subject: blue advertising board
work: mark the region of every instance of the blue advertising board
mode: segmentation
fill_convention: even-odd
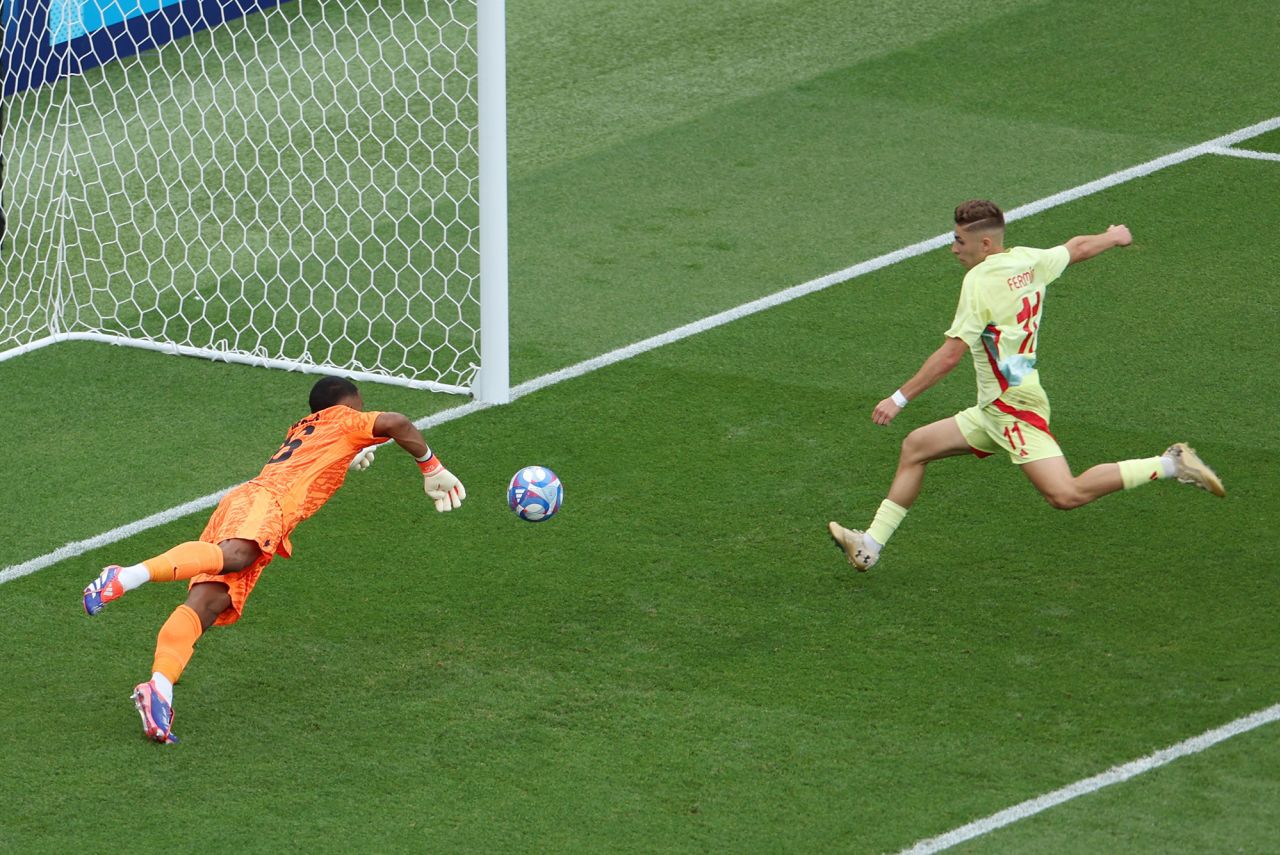
[[[3,5],[3,94],[7,96],[141,52],[260,10],[278,5],[289,0],[0,0]]]
[[[151,14],[166,6],[178,5],[179,0],[109,0],[51,0],[49,9],[48,32],[51,45],[65,42],[141,16]]]

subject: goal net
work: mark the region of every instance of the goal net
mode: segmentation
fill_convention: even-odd
[[[481,365],[478,31],[479,0],[1,0],[7,8],[2,192],[7,231],[0,246],[0,358],[67,339],[90,339],[237,362],[327,372],[454,392],[471,392]],[[502,305],[505,314],[505,238],[502,234]]]

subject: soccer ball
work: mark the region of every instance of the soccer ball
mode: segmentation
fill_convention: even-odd
[[[511,479],[508,491],[508,503],[510,508],[520,519],[532,522],[539,522],[549,519],[557,513],[563,501],[563,489],[560,481],[554,472],[542,466],[529,466],[521,469]]]

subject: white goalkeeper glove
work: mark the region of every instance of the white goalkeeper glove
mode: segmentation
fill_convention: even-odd
[[[465,488],[456,476],[443,467],[438,458],[433,454],[425,461],[419,461],[419,465],[424,477],[424,491],[433,502],[438,512],[446,512],[459,507],[466,497]]]
[[[372,446],[359,451],[349,464],[349,469],[353,471],[363,471],[369,468],[374,460],[376,446]]]

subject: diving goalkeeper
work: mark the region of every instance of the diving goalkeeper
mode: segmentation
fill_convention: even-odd
[[[343,483],[349,468],[367,469],[375,447],[390,438],[416,459],[424,478],[424,490],[440,513],[459,507],[466,495],[463,485],[433,454],[419,430],[401,413],[363,411],[363,400],[356,386],[344,378],[329,376],[316,382],[309,395],[311,414],[291,426],[282,445],[254,479],[229,491],[215,510],[199,539],[180,544],[160,555],[131,566],[110,565],[82,592],[86,614],[97,615],[105,605],[148,581],[188,581],[189,591],[185,603],[177,607],[159,631],[150,680],[136,686],[132,695],[146,737],[161,744],[178,742],[173,732],[173,689],[194,652],[194,644],[210,626],[232,624],[241,618],[248,597],[264,568],[278,555],[289,558],[292,548],[289,537],[296,526],[319,510]]]

